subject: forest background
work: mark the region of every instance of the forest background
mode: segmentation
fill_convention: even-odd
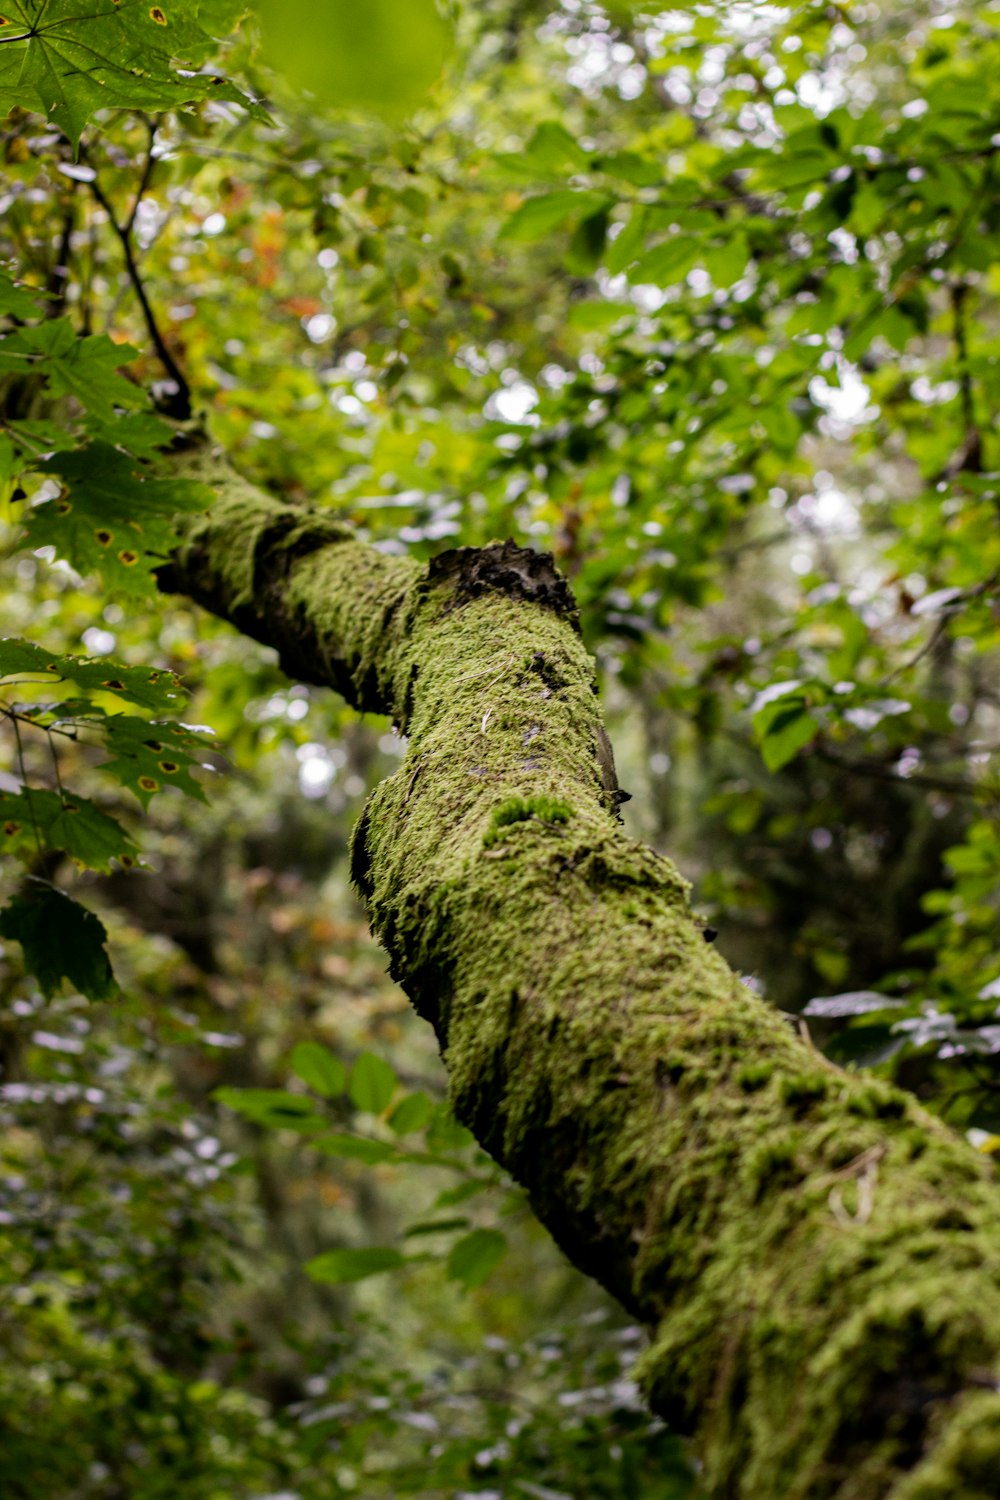
[[[515,1189],[448,1116],[434,1043],[389,979],[347,878],[347,838],[369,788],[399,763],[399,736],[279,672],[275,654],[155,589],[174,514],[208,498],[158,457],[194,415],[246,473],[280,496],[328,505],[391,556],[511,537],[553,552],[572,584],[601,674],[630,830],[677,858],[723,951],[753,989],[807,1021],[832,1058],[895,1078],[988,1153],[998,1148],[998,606],[997,297],[1000,292],[1000,4],[619,5],[508,3],[447,7],[379,0],[362,35],[334,4],[323,37],[308,6],[96,1],[84,17],[66,0],[22,0],[0,18],[1,200],[0,484],[7,522],[2,633],[4,870],[0,1216],[0,1491],[13,1497],[312,1497],[346,1495],[692,1496],[698,1483],[680,1439],[645,1413],[628,1374],[640,1335],[552,1246]]]

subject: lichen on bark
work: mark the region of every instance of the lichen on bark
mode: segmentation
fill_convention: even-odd
[[[839,1071],[741,982],[706,941],[683,880],[670,862],[626,837],[616,822],[617,797],[600,765],[601,723],[593,669],[578,632],[572,599],[548,560],[511,545],[451,551],[425,568],[365,546],[325,514],[276,504],[240,481],[216,477],[219,504],[187,534],[165,579],[279,649],[290,672],[336,687],[361,708],[389,713],[409,737],[404,763],[372,793],[353,839],[353,871],[395,975],[438,1034],[456,1114],[528,1190],[534,1209],[572,1261],[606,1285],[651,1331],[641,1373],[652,1406],[694,1438],[709,1495],[757,1500],[950,1500],[1000,1495],[1000,1193],[987,1164],[895,1088],[868,1076]]]

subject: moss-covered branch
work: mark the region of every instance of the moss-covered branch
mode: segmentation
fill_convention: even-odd
[[[511,546],[449,552],[426,569],[367,548],[321,514],[278,505],[231,476],[218,478],[219,503],[180,546],[167,582],[279,649],[289,672],[336,687],[362,708],[390,712],[409,737],[406,761],[372,795],[354,837],[354,873],[398,980],[438,1033],[457,1115],[529,1191],[534,1208],[571,1260],[610,1289],[652,1332],[642,1374],[653,1407],[695,1438],[710,1495],[760,1500],[992,1500],[1000,1494],[1000,1192],[986,1164],[896,1088],[831,1067],[783,1018],[751,993],[705,940],[674,866],[620,832],[591,664],[578,636],[571,597],[546,560]]]

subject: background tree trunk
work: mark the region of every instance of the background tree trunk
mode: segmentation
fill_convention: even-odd
[[[190,528],[162,580],[277,649],[289,675],[336,688],[361,710],[390,714],[409,741],[403,765],[372,794],[354,837],[353,871],[397,979],[438,1033],[456,1115],[528,1191],[535,1211],[570,1259],[609,1289],[651,1332],[640,1375],[653,1408],[695,1438],[709,1495],[762,1500],[977,1500],[1000,1495],[1000,1196],[987,1163],[894,1087],[832,1067],[782,1015],[757,998],[709,945],[674,866],[623,835],[591,664],[579,637],[571,594],[547,558],[508,544],[443,553],[427,567],[368,548],[327,515],[275,503],[214,460],[187,455],[181,465],[216,486],[218,504]]]

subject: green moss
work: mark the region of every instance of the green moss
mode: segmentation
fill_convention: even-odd
[[[518,796],[506,799],[492,814],[487,831],[483,838],[483,848],[490,848],[500,842],[502,830],[516,823],[536,818],[543,823],[551,825],[568,824],[572,815],[572,808],[566,803],[550,797],[540,796],[527,798]]]
[[[770,1081],[773,1075],[773,1066],[768,1062],[753,1061],[746,1063],[740,1067],[736,1076],[739,1086],[747,1092],[753,1092],[765,1087]]]
[[[799,1179],[802,1175],[797,1165],[797,1153],[801,1143],[794,1137],[777,1138],[772,1136],[747,1153],[746,1171],[747,1179],[754,1201],[759,1201],[766,1192],[773,1192],[776,1186],[785,1185]]]
[[[907,1096],[878,1080],[862,1081],[846,1101],[846,1107],[851,1114],[870,1119],[901,1119],[906,1112],[909,1101]]]
[[[779,1092],[782,1102],[797,1112],[826,1097],[830,1080],[825,1074],[813,1072],[788,1075],[781,1079]]]

